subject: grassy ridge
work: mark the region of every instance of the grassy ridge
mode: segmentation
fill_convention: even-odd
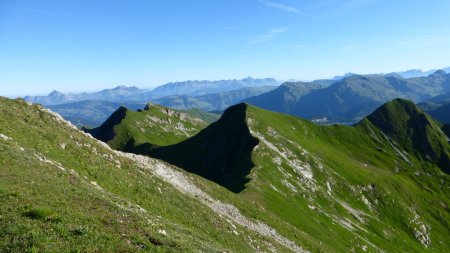
[[[144,144],[152,146],[162,146],[174,144],[194,135],[209,124],[208,123],[216,119],[216,115],[195,110],[181,111],[170,109],[166,107],[148,103],[144,110],[132,111],[122,106],[107,119],[100,127],[86,131],[92,134],[94,137],[107,143],[113,148],[119,150],[125,150],[129,151],[140,145]]]
[[[162,158],[189,170],[207,162],[210,156],[203,152],[209,140],[223,136],[222,126],[246,124],[249,133],[258,140],[258,145],[250,152],[253,168],[248,172],[245,167],[240,167],[248,180],[243,190],[234,198],[206,185],[204,189],[219,197],[234,202],[250,201],[253,205],[240,204],[242,211],[264,221],[294,238],[301,244],[315,251],[332,252],[354,251],[417,252],[427,251],[440,252],[449,250],[450,184],[449,177],[444,171],[445,167],[440,167],[439,160],[427,159],[420,147],[397,141],[394,135],[402,132],[382,133],[382,125],[366,120],[353,127],[337,125],[329,126],[319,126],[305,120],[290,116],[266,111],[249,105],[238,105],[227,110],[221,120],[207,128],[196,136],[181,143],[151,151],[150,155]],[[448,152],[449,147],[436,122],[430,120],[423,133],[431,138],[429,144],[443,154]],[[387,104],[386,108],[409,118],[420,119],[425,114],[408,107],[411,103],[394,101],[394,104]],[[222,152],[214,159],[225,161],[229,157],[243,155],[241,149],[232,145],[247,140],[245,130],[233,133],[235,141],[228,143],[235,153]],[[404,133],[421,133],[422,120],[404,127]],[[204,166],[202,171],[194,171],[205,177],[217,170],[217,166]],[[227,167],[221,167],[223,174],[230,173]],[[175,156],[183,151],[189,153],[185,156]],[[245,121],[240,117],[232,117],[245,113]],[[399,124],[403,124],[400,117],[395,117]],[[211,178],[227,187],[222,181]],[[410,138],[409,134],[398,138]],[[189,154],[197,154],[191,160]],[[239,176],[234,180],[238,181],[243,177]]]
[[[195,199],[184,195],[152,174],[138,167],[134,161],[119,156],[74,128],[69,127],[39,106],[29,106],[24,101],[0,98],[0,202],[0,252],[7,252],[170,252],[215,252],[219,251],[252,252],[256,246],[266,250],[269,244],[283,252],[283,248],[274,243],[254,234],[216,214]],[[236,236],[233,232],[236,228],[242,236]],[[253,238],[253,246],[249,243],[248,238]]]

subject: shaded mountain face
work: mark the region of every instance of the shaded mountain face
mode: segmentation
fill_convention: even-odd
[[[144,107],[146,103],[121,103],[117,102],[97,101],[87,100],[89,101],[83,101],[71,103],[54,105],[50,105],[46,106],[46,107],[59,114],[65,119],[69,121],[73,124],[80,127],[85,126],[95,127],[99,126],[115,111],[121,106],[134,110],[136,110]]]
[[[422,101],[434,96],[450,91],[450,74],[447,74],[443,71],[438,71],[426,77],[405,79],[394,75],[355,75],[348,77],[336,82],[328,87],[310,90],[311,91],[285,96],[279,94],[285,94],[279,91],[265,94],[246,100],[248,102],[261,107],[267,109],[290,114],[309,119],[322,119],[326,123],[345,123],[350,124],[358,121],[375,110],[379,106],[388,101],[395,98],[404,98],[412,100],[416,102]],[[264,98],[265,103],[258,101],[262,98]],[[279,106],[273,106],[274,103]]]
[[[194,108],[200,109],[204,111],[222,111],[232,105],[242,102],[244,99],[262,94],[268,92],[277,88],[277,86],[263,86],[261,87],[249,87],[236,90],[229,91],[216,93],[207,94],[193,97],[184,95],[180,96],[171,96],[155,99],[154,102],[168,107],[184,110]]]
[[[158,160],[114,151],[107,146],[85,134],[63,120],[57,115],[38,105],[29,105],[23,101],[0,98],[0,252],[156,252],[252,252],[256,250],[284,252],[304,252],[293,234],[274,222],[270,215],[263,220],[249,215],[258,211],[245,201],[201,178],[196,178]],[[246,207],[238,209],[235,205]]]
[[[180,111],[157,105],[148,103],[143,110],[133,111],[122,106],[111,115],[102,125],[97,128],[91,129],[83,129],[94,137],[106,143],[114,149],[126,151],[131,151],[137,146],[144,144],[152,146],[156,145],[163,146],[176,143],[186,139],[194,135],[210,123],[204,120],[216,120],[218,116],[208,113],[197,111]]]
[[[226,110],[219,121],[215,122],[195,136],[184,141],[178,144],[158,149],[139,149],[140,153],[145,154],[151,153],[155,157],[162,159],[178,166],[186,170],[200,175],[205,178],[218,183],[230,190],[234,192],[239,192],[243,190],[248,180],[247,176],[254,165],[251,160],[251,153],[253,149],[258,143],[257,139],[251,136],[248,128],[245,123],[246,119],[246,104],[239,104]]]
[[[286,222],[293,231],[299,230],[303,233],[298,240],[307,241],[315,251],[332,252],[342,252],[354,248],[364,251],[388,252],[421,251],[427,250],[437,252],[448,248],[450,213],[448,207],[450,203],[450,180],[445,159],[448,155],[449,146],[437,123],[422,112],[412,103],[403,100],[394,100],[381,108],[355,126],[320,126],[295,117],[267,111],[245,104],[239,104],[228,109],[219,121],[209,126],[196,135],[180,143],[145,151],[147,155],[161,159],[220,184],[262,209],[278,217],[280,222]],[[246,166],[235,163],[246,160]]]

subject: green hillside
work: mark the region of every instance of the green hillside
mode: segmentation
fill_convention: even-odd
[[[103,141],[116,150],[131,150],[135,147],[145,143],[152,145],[163,146],[177,143],[194,135],[207,126],[212,121],[216,120],[218,116],[214,114],[203,112],[198,110],[180,111],[157,105],[148,103],[143,110],[133,111],[121,106],[100,126],[91,130],[85,129],[85,131],[89,132],[96,138]]]
[[[395,100],[384,105],[373,114],[355,126],[319,126],[299,118],[267,111],[245,104],[237,105],[228,109],[220,120],[203,130],[197,135],[176,145],[147,150],[148,155],[162,159],[216,182],[237,193],[240,199],[252,202],[255,208],[265,212],[255,212],[249,207],[243,207],[243,212],[248,212],[280,230],[290,234],[306,249],[316,252],[444,252],[450,250],[450,190],[447,159],[450,147],[440,129],[440,125],[415,107],[413,103],[402,100]],[[223,199],[230,199],[230,196],[217,194]]]
[[[424,160],[430,160],[437,164],[446,172],[450,174],[450,160],[448,138],[441,130],[442,125],[423,112],[413,103],[409,101],[399,99],[395,99],[378,109],[364,120],[360,125],[373,124],[391,139],[395,143],[409,153],[415,153],[415,157],[420,157]]]
[[[85,126],[95,127],[99,126],[115,111],[121,106],[124,106],[130,109],[136,110],[142,108],[146,103],[126,103],[114,102],[102,101],[88,100],[84,101],[63,104],[53,105],[46,105],[46,107],[59,114],[65,119],[69,121],[75,125],[80,127]]]
[[[227,195],[226,191],[192,176],[185,175],[179,170],[157,160],[113,151],[109,147],[85,134],[39,105],[28,105],[23,100],[0,99],[0,252],[250,252],[275,250],[279,252],[303,251],[300,247],[274,229],[251,216],[241,212],[231,203],[226,203],[212,196],[201,188],[205,185]]]

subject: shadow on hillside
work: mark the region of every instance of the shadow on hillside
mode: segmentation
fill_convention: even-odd
[[[233,192],[238,193],[245,189],[245,185],[249,180],[248,176],[254,165],[252,161],[252,152],[254,147],[258,144],[258,140],[251,135],[246,124],[246,111],[247,105],[243,104],[239,104],[226,110],[221,118],[216,122],[212,124],[195,136],[177,144],[163,147],[158,147],[147,143],[135,147],[134,152],[160,159],[188,171],[215,182],[219,184]]]

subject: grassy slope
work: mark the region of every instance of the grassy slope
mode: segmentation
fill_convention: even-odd
[[[216,214],[193,198],[187,197],[149,172],[141,169],[135,162],[117,155],[97,142],[65,124],[36,105],[30,106],[19,100],[0,99],[0,202],[0,252],[132,252],[137,251],[160,252],[191,252],[195,251],[210,252],[220,251],[253,252],[254,248],[249,245],[248,238],[254,238],[253,244],[267,250],[268,245],[264,238],[255,235],[239,226],[240,236],[235,235],[230,221]],[[284,252],[283,248],[272,242],[277,249]]]
[[[407,157],[407,163],[393,147],[384,136],[373,124],[363,123],[355,127],[339,126],[318,126],[310,122],[294,117],[270,112],[250,106],[244,106],[248,125],[252,135],[259,139],[259,144],[252,153],[252,162],[256,165],[247,176],[251,180],[246,184],[246,188],[237,195],[229,195],[219,188],[214,188],[202,181],[205,190],[218,197],[237,204],[244,213],[264,221],[313,251],[338,252],[353,250],[363,252],[365,248],[371,251],[402,252],[419,252],[423,251],[444,252],[450,248],[449,237],[450,206],[449,191],[449,176],[434,164],[411,153],[402,155]],[[165,150],[177,153],[177,145],[159,150],[160,154]],[[192,146],[188,152],[195,153],[198,147]],[[197,139],[196,144],[205,142]]]
[[[422,157],[422,159],[430,160],[439,165],[443,170],[450,174],[450,164],[448,138],[441,130],[442,125],[426,114],[410,101],[399,99],[395,99],[377,110],[367,117],[367,121],[375,125],[392,139],[396,143],[408,152],[413,153],[418,157]]]
[[[97,138],[106,142],[113,148],[119,150],[130,150],[137,146],[146,143],[153,145],[162,146],[173,144],[184,140],[194,135],[207,126],[208,122],[214,120],[216,115],[197,111],[199,110],[180,111],[149,103],[145,110],[137,111],[129,110],[123,107],[118,109],[108,120],[97,129],[92,130],[92,134]]]
[[[310,209],[309,205],[316,206],[316,210],[322,209],[328,214],[345,217],[369,232],[365,233],[357,229],[358,233],[388,251],[419,251],[424,249],[412,235],[419,225],[412,223],[416,212],[421,218],[423,223],[431,227],[432,246],[437,251],[449,248],[448,237],[450,216],[448,208],[449,200],[448,175],[444,175],[438,167],[410,156],[412,167],[400,160],[391,147],[385,142],[378,143],[368,136],[368,131],[361,131],[361,127],[354,128],[342,126],[319,127],[307,122],[281,115],[267,113],[255,108],[250,108],[248,117],[257,119],[252,127],[253,131],[262,133],[265,138],[287,154],[292,153],[290,160],[298,159],[305,169],[310,165],[314,180],[306,180],[286,164],[287,160],[281,163],[282,171],[273,159],[276,155],[262,145],[260,151],[254,153],[254,162],[260,167],[252,177],[264,179],[250,186],[244,195],[255,196],[255,192],[262,196],[268,208],[304,231],[337,247],[351,245],[351,233],[335,230],[333,234],[340,234],[338,238],[332,236],[334,228],[328,226],[330,220]],[[359,221],[339,204],[338,198],[351,206],[368,214],[365,223]],[[292,193],[284,196],[269,188],[267,183],[274,185],[279,191]],[[283,180],[288,181],[298,192],[283,184]],[[396,166],[401,167],[401,172],[395,174]],[[330,184],[331,194],[328,194],[327,183]],[[330,231],[329,235],[320,231]],[[378,132],[378,139],[383,138]],[[277,125],[271,122],[282,122]],[[285,176],[286,171],[291,177]],[[413,173],[419,171],[418,176]],[[369,202],[364,202],[363,197]],[[295,214],[301,212],[301,216]]]

